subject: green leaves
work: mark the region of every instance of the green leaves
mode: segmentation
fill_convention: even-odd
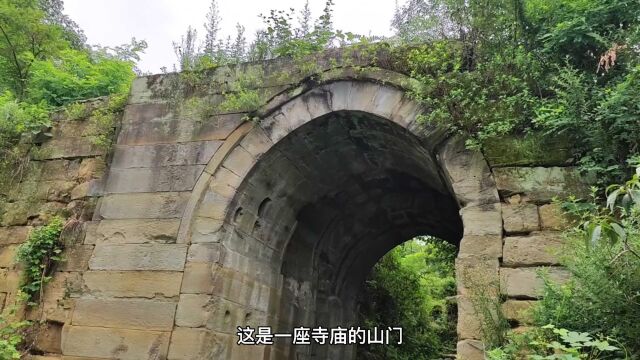
[[[53,217],[47,225],[32,230],[27,241],[19,246],[16,256],[16,260],[21,263],[24,269],[21,281],[20,289],[25,296],[29,305],[35,305],[34,301],[37,300],[41,292],[42,288],[50,279],[49,275],[55,264],[62,260],[60,256],[63,249],[63,245],[60,240],[60,235],[64,226],[63,220],[58,217]]]

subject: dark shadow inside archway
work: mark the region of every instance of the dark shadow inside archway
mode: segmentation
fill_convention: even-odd
[[[290,332],[295,326],[350,327],[356,320],[356,299],[371,268],[388,251],[405,241],[419,235],[428,234],[457,245],[462,237],[462,224],[455,199],[442,174],[435,156],[427,148],[435,148],[404,128],[388,120],[367,113],[346,111],[333,113],[313,120],[290,133],[261,157],[240,186],[233,201],[229,222],[267,246],[273,267],[278,268],[281,275],[279,293],[270,300],[273,326],[280,331]],[[288,340],[278,344],[277,359],[351,359],[354,355],[354,346],[291,346]]]

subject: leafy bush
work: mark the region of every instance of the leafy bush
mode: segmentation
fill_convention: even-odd
[[[456,324],[455,303],[450,300],[455,294],[454,261],[457,249],[441,240],[427,237],[420,237],[397,247],[382,258],[374,268],[363,292],[359,305],[360,322],[367,328],[393,326],[402,326],[404,336],[402,345],[376,346],[358,346],[358,359],[436,359],[455,352]]]
[[[53,106],[60,106],[78,100],[98,97],[118,93],[127,93],[131,82],[135,76],[131,63],[101,55],[97,55],[92,58],[87,52],[68,49],[61,52],[58,57],[34,63],[30,85],[29,95],[32,100],[43,100]]]
[[[580,360],[584,359],[591,360],[618,359],[627,358],[626,352],[617,346],[617,341],[600,336],[594,336],[588,333],[571,331],[551,325],[547,325],[538,328],[534,328],[522,334],[511,334],[508,343],[502,347],[490,350],[487,355],[489,360],[518,360],[526,358],[532,360]]]
[[[31,304],[40,297],[43,287],[51,278],[50,273],[57,262],[61,261],[61,255],[63,248],[60,238],[64,225],[63,219],[54,216],[47,225],[32,230],[26,242],[20,245],[17,252],[16,259],[23,267],[23,273],[21,281],[20,288],[26,299]]]

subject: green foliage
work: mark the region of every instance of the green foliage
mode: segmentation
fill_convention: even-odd
[[[490,350],[487,355],[489,360],[518,360],[522,359],[539,360],[579,360],[583,359],[590,360],[619,359],[628,358],[624,350],[614,345],[618,345],[616,341],[610,338],[601,336],[595,336],[586,332],[579,332],[571,331],[551,325],[547,325],[532,329],[522,334],[511,334],[507,343],[502,347]]]
[[[44,286],[51,278],[50,274],[55,264],[62,260],[61,255],[63,248],[60,238],[64,225],[63,220],[58,217],[54,217],[44,226],[32,230],[27,240],[18,248],[16,259],[23,267],[23,273],[20,286],[20,290],[24,295],[29,304],[34,305],[36,300],[40,298]]]
[[[640,168],[625,185],[610,186],[607,192],[608,196],[604,207],[596,197],[590,204],[571,202],[566,205],[567,210],[579,220],[577,226],[567,232],[567,246],[563,253],[562,263],[572,273],[572,280],[561,286],[545,279],[544,297],[535,311],[535,317],[538,324],[552,323],[561,327],[594,334],[608,334],[618,339],[633,356],[640,356],[640,345],[637,340],[640,336],[640,308],[638,304],[638,294],[640,294],[640,200],[637,195],[640,190]]]
[[[0,314],[0,359],[6,360],[21,359],[21,353],[19,349],[24,339],[24,330],[31,324],[27,321],[14,321],[10,318],[13,314],[13,311],[6,310]]]
[[[455,352],[455,341],[456,305],[450,300],[455,294],[454,261],[457,249],[441,240],[428,237],[419,237],[396,248],[383,257],[374,268],[359,303],[359,314],[361,322],[367,327],[402,326],[404,335],[403,344],[379,347],[373,346],[358,346],[358,359],[436,359]]]
[[[29,97],[34,100],[43,100],[53,106],[60,106],[81,99],[87,99],[117,93],[127,93],[131,82],[135,76],[131,63],[108,57],[97,55],[92,58],[87,52],[68,49],[61,52],[57,58],[35,62],[33,67]]]

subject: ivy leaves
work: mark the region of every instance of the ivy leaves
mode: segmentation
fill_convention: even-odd
[[[34,301],[40,298],[44,285],[51,279],[50,273],[54,265],[62,260],[61,255],[63,248],[60,238],[64,225],[63,219],[54,216],[47,225],[32,230],[27,241],[20,246],[17,251],[16,260],[22,264],[24,268],[21,282],[20,289],[29,305],[36,305]]]

